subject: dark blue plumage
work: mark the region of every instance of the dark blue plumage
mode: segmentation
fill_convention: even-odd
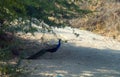
[[[45,49],[41,50],[38,52],[27,58],[28,59],[36,59],[40,56],[41,56],[47,52],[53,53],[54,52],[55,52],[60,48],[61,44],[61,39],[59,39],[58,44],[54,47],[50,49]]]
[[[58,44],[55,48],[48,49],[45,51],[50,52],[52,53],[57,51],[61,45],[61,39],[59,39]]]

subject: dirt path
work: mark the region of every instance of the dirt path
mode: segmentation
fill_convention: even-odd
[[[21,64],[21,66],[27,65],[27,68],[32,72],[27,76],[30,77],[120,77],[120,47],[119,49],[120,44],[116,41],[92,33],[80,30],[76,30],[80,35],[79,37],[75,37],[69,29],[65,30],[59,29],[55,31],[58,32],[59,37],[60,37],[65,40],[69,40],[68,41],[67,43],[62,43],[62,45],[60,49],[55,53],[52,54],[48,53],[47,53],[36,60],[23,60]],[[38,34],[40,33],[36,33],[36,36],[40,35]]]

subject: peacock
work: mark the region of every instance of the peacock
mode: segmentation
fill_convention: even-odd
[[[27,58],[25,59],[36,59],[41,56],[47,52],[54,53],[55,52],[60,48],[61,44],[61,39],[59,39],[58,44],[51,48],[47,49],[43,49],[38,52]]]

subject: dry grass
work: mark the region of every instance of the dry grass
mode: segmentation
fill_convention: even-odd
[[[115,0],[117,1],[113,0],[115,1],[109,0],[91,0],[90,4],[89,2],[83,1],[83,3],[81,3],[81,8],[85,9],[89,9],[93,11],[94,11],[94,13],[86,15],[85,17],[81,18],[74,19],[70,20],[70,24],[74,27],[80,28],[95,32],[99,33],[103,35],[109,36],[117,39],[120,40],[119,36],[120,38],[120,1],[118,0],[119,1]],[[84,3],[86,2],[86,4]]]

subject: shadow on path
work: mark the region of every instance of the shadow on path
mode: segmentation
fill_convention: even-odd
[[[28,60],[30,61],[24,60],[21,64],[22,66],[27,65],[26,69],[31,70],[31,72],[28,77],[55,77],[59,76],[64,77],[120,77],[120,51],[116,50],[106,49],[99,49],[84,47],[72,45],[68,44],[63,44],[61,48],[56,52],[52,54],[51,53],[47,53],[39,58],[40,59],[34,60]]]

